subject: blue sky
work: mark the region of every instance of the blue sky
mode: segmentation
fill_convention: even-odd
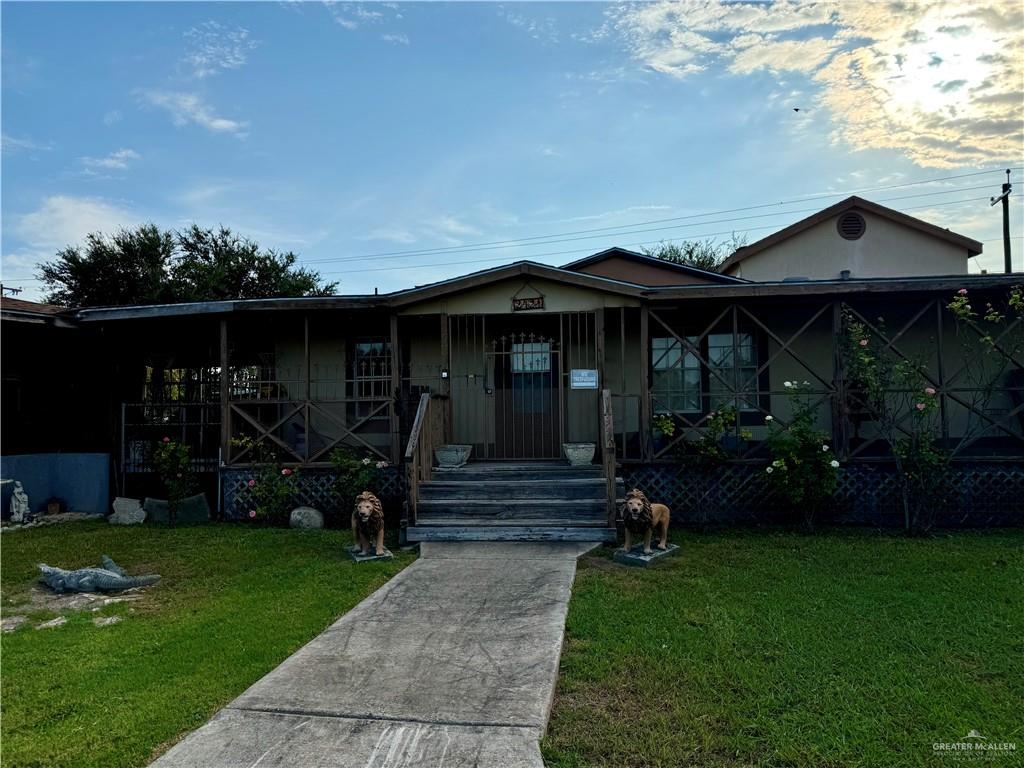
[[[1024,10],[1015,2],[953,4],[936,0],[906,9],[881,3],[419,3],[2,3],[2,261],[4,282],[36,298],[35,264],[91,232],[151,221],[166,227],[223,224],[274,248],[293,250],[346,293],[394,290],[521,258],[558,264],[607,247],[737,232],[753,241],[858,189],[864,196],[987,242],[975,268],[1001,269],[1001,222],[986,196],[997,194],[1003,174],[974,172],[1022,165]],[[1011,220],[1019,270],[1023,185],[1018,185]],[[714,212],[781,201],[786,205],[721,214]]]

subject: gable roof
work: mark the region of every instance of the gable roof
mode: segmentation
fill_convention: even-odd
[[[530,261],[518,261],[510,264],[492,268],[418,287],[388,294],[388,305],[400,306],[455,293],[518,276],[530,276],[544,278],[557,282],[629,296],[640,296],[647,287],[642,285],[600,276],[592,275]]]
[[[68,327],[67,318],[64,313],[70,313],[74,311],[62,306],[28,301],[9,297],[1,297],[0,302],[0,315],[4,320],[51,325],[61,327]]]
[[[747,282],[743,279],[703,269],[692,265],[681,264],[619,247],[612,247],[587,257],[572,262],[561,266],[562,270],[580,271],[585,267],[593,265],[612,258],[617,258],[668,271],[673,271],[689,277],[694,277],[708,282],[723,283]]]
[[[738,249],[724,261],[720,268],[723,271],[752,256],[800,233],[849,210],[855,209],[870,213],[945,241],[965,249],[969,258],[981,254],[983,246],[980,242],[892,209],[856,196],[852,196],[749,245]]]

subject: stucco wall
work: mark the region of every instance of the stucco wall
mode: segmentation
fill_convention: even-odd
[[[776,281],[797,277],[819,280],[839,279],[841,270],[849,270],[853,278],[896,277],[966,274],[968,270],[967,250],[940,239],[867,212],[861,212],[866,222],[866,231],[858,240],[845,240],[837,233],[836,216],[740,261],[727,274],[755,281]]]

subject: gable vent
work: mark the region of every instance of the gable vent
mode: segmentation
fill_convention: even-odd
[[[842,238],[849,240],[856,240],[863,236],[866,229],[866,223],[862,215],[856,212],[849,211],[840,216],[837,222],[837,229]]]

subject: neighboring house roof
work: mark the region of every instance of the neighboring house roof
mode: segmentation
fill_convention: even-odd
[[[620,260],[630,262],[646,269],[655,269],[667,275],[675,275],[678,279],[670,277],[665,281],[659,280],[657,285],[676,284],[689,284],[695,282],[718,283],[747,282],[742,279],[703,269],[691,265],[677,263],[618,247],[614,247],[564,265],[560,269],[574,271],[592,273],[587,269],[611,260]],[[632,282],[643,282],[638,279]]]
[[[738,249],[724,261],[720,268],[723,272],[750,257],[821,223],[852,209],[865,211],[940,239],[966,249],[968,258],[982,253],[982,243],[962,235],[856,196],[852,196],[814,214],[747,246]]]
[[[67,308],[49,304],[34,302],[3,296],[0,300],[0,316],[3,320],[62,326],[67,326],[63,313],[73,312]]]

